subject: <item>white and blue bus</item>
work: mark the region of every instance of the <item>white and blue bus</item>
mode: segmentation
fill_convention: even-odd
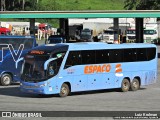
[[[155,45],[151,44],[144,44],[139,43],[127,44],[118,44],[96,43],[93,42],[89,43],[70,43],[50,44],[34,48],[25,55],[22,70],[20,89],[23,92],[43,95],[46,94],[59,94],[59,96],[63,97],[68,95],[72,92],[86,91],[95,90],[116,88],[120,88],[122,92],[126,92],[129,90],[135,91],[139,89],[142,85],[148,85],[156,82],[157,72],[157,50]]]

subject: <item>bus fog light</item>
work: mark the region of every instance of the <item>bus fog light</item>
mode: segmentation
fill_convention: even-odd
[[[50,85],[49,87],[49,91],[53,91],[52,87]]]

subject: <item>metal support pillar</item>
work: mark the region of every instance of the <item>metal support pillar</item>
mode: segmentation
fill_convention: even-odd
[[[65,19],[65,32],[66,42],[69,42],[69,28],[68,19]]]
[[[118,40],[119,33],[120,35],[119,30],[119,18],[115,18],[113,19],[114,27],[113,26],[114,30],[117,30],[117,34],[114,34],[114,40],[118,41],[116,40]]]
[[[68,19],[61,18],[60,21],[60,35],[67,37],[66,38],[66,42],[70,41],[69,40],[69,32]]]
[[[136,18],[136,43],[143,43],[144,42],[143,35],[143,18]]]
[[[30,35],[33,36],[35,35],[35,20],[36,19],[32,18],[30,20]]]
[[[61,36],[65,35],[65,30],[64,32],[65,26],[64,21],[65,19],[64,18],[60,18],[59,21],[60,26],[59,24],[60,28],[60,32],[59,30],[60,34],[61,35],[63,35]]]

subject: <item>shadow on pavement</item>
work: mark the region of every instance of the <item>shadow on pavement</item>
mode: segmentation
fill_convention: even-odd
[[[19,86],[15,85],[16,86],[4,86],[0,88],[0,95],[11,96],[20,97],[35,98],[48,98],[52,97],[56,98],[60,96],[56,95],[45,95],[29,94],[21,92]],[[106,93],[117,92],[121,92],[120,89],[108,89],[106,90],[96,90],[92,91],[78,92],[71,93],[71,96],[79,95],[83,95],[96,94]],[[138,90],[144,90],[147,88],[141,88]],[[133,92],[131,91],[130,91],[128,92]]]
[[[103,90],[95,90],[91,91],[79,92],[72,93],[71,96],[79,95],[83,95],[94,94],[109,93],[114,92],[121,92],[121,90],[119,89],[107,89]],[[147,88],[141,88],[138,90],[144,90]],[[129,91],[127,92],[131,92],[133,91]]]
[[[35,97],[36,99],[37,95],[22,93],[20,90],[19,85],[12,85],[10,86],[0,86],[0,95],[10,96],[21,97],[29,97],[32,98],[30,97],[34,98]]]
[[[20,90],[19,84],[15,83],[9,86],[0,86],[0,95],[10,96],[19,97],[34,98],[45,98],[56,97],[59,95],[44,95],[30,94],[22,92]]]

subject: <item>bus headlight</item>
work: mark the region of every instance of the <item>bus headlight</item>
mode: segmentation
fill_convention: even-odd
[[[43,83],[45,84],[42,84],[38,87],[43,87],[47,86],[47,83]]]
[[[50,82],[45,83],[38,86],[40,87],[44,87],[50,84]]]

